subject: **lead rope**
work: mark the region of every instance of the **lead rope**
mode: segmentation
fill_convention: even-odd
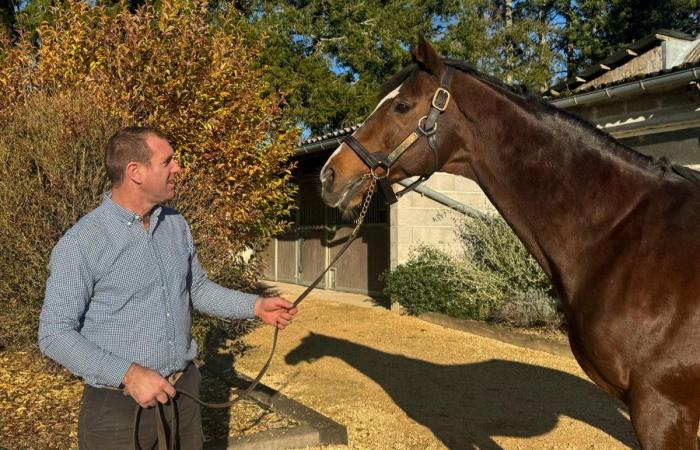
[[[381,178],[372,172],[362,175],[363,182],[369,178],[370,182],[360,213],[355,222],[355,226],[347,241],[338,253],[316,279],[302,293],[293,303],[293,307],[297,307],[313,289],[318,285],[325,275],[355,239],[368,211],[369,207],[377,182]],[[245,390],[237,389],[233,393],[238,396],[231,401],[220,403],[209,403],[201,400],[193,394],[184,390],[176,390],[176,392],[193,400],[200,405],[209,408],[228,408],[249,395],[255,389],[270,366],[277,344],[279,329],[275,327],[271,350],[266,362],[249,386]],[[170,398],[170,419],[171,429],[169,435],[165,431],[163,405],[158,403],[154,409],[158,438],[158,450],[175,450],[177,440],[175,436],[178,427],[175,402]],[[134,450],[141,450],[138,440],[138,429],[139,419],[142,407],[137,405],[134,414],[133,432],[132,441]]]

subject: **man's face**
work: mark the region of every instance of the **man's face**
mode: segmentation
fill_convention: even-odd
[[[166,202],[174,197],[175,191],[175,180],[181,169],[175,157],[173,150],[168,141],[152,135],[146,137],[146,142],[151,152],[150,164],[144,166],[142,189],[148,200],[155,204]]]

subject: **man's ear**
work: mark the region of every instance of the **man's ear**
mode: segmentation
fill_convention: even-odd
[[[133,182],[137,184],[141,184],[143,177],[143,164],[133,161],[128,163],[125,169],[125,178],[127,178]]]
[[[412,48],[411,51],[413,61],[430,73],[440,78],[444,69],[444,64],[441,57],[437,53],[428,41],[424,37],[422,33],[419,33],[418,41],[418,45]]]

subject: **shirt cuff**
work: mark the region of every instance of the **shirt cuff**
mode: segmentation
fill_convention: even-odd
[[[125,359],[109,355],[104,358],[100,367],[99,373],[97,375],[97,382],[102,385],[113,387],[120,387],[127,372],[132,363],[132,362]]]
[[[243,310],[244,316],[242,317],[247,319],[252,320],[256,318],[255,313],[255,302],[259,296],[254,294],[250,294],[244,293],[241,302],[244,306],[243,305]]]

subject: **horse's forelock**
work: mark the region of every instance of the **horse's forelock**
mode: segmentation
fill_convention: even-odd
[[[382,100],[390,93],[398,87],[407,79],[415,73],[417,69],[417,64],[409,64],[383,84],[379,91],[378,100]]]

